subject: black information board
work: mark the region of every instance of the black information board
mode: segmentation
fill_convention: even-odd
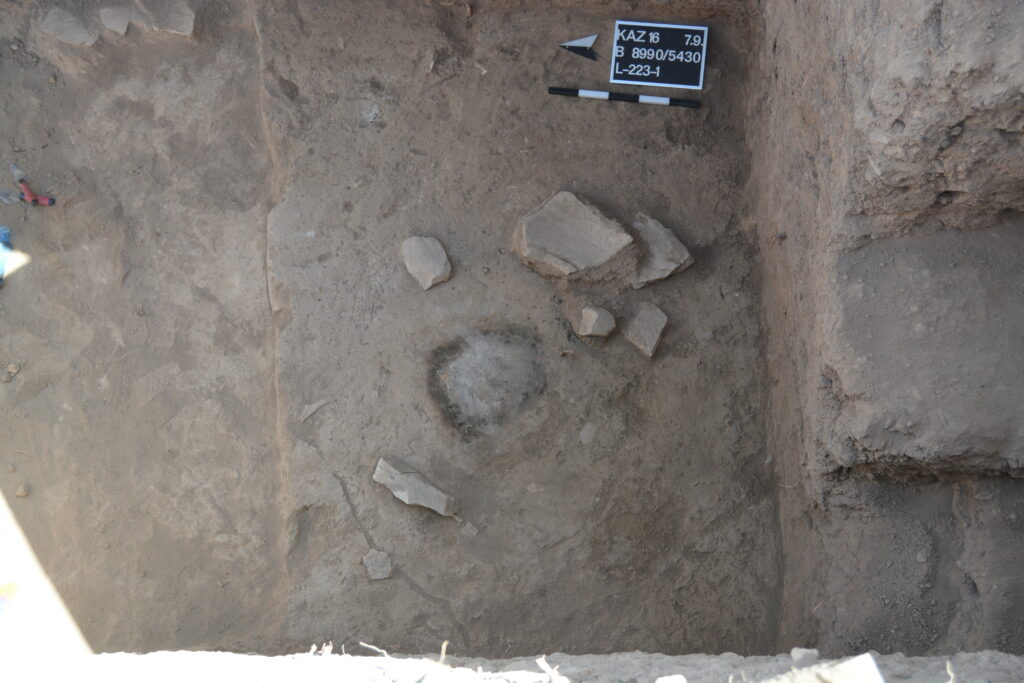
[[[616,21],[614,43],[611,62],[611,82],[616,83],[678,88],[698,90],[702,88],[707,45],[708,27],[641,22],[640,21]]]

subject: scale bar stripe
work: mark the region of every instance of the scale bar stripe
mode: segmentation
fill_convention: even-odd
[[[694,108],[699,108],[702,104],[697,100],[681,99],[649,95],[643,95],[584,89],[553,87],[548,87],[549,94],[591,99],[672,106]]]

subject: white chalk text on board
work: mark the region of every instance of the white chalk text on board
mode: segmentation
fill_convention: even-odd
[[[689,89],[701,89],[703,85],[704,70],[707,48],[708,26],[679,25],[620,20],[616,22],[614,43],[611,64],[611,83],[618,83]]]

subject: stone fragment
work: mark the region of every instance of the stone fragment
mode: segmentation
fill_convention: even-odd
[[[597,425],[592,422],[588,422],[587,424],[583,425],[583,429],[580,430],[580,443],[588,447],[597,435]]]
[[[307,404],[300,415],[299,420],[301,422],[305,422],[323,407],[329,403],[328,399],[323,399],[311,404]]]
[[[105,28],[121,35],[125,35],[133,15],[132,9],[124,6],[101,8],[99,13],[101,22]]]
[[[635,266],[636,250],[627,250],[633,243],[633,238],[623,227],[571,193],[564,191],[556,194],[535,211],[523,218],[515,231],[513,240],[516,253],[527,266],[545,276],[558,278],[571,277],[576,280],[595,281],[624,275]]]
[[[799,668],[809,666],[817,662],[819,655],[818,649],[794,647],[790,652],[794,665]]]
[[[695,262],[688,250],[676,237],[673,232],[656,220],[643,214],[638,214],[632,225],[635,234],[644,254],[636,273],[631,282],[634,289],[638,289],[686,269]]]
[[[687,680],[685,676],[681,674],[675,674],[673,675],[661,676],[655,679],[655,683],[687,683]]]
[[[18,498],[25,498],[30,495],[31,489],[29,485],[22,483],[17,488],[14,495]]]
[[[62,8],[54,7],[49,10],[41,25],[41,29],[53,35],[59,40],[68,44],[86,47],[92,46],[98,38],[99,32],[87,26],[82,18]]]
[[[401,466],[382,457],[379,460],[373,475],[373,480],[389,489],[394,496],[404,503],[426,507],[443,516],[454,516],[458,510],[458,504],[455,498],[430,484],[416,471]]]
[[[13,375],[17,375],[20,371],[20,365],[16,363],[8,363],[5,370]]]
[[[194,13],[185,0],[145,0],[135,3],[138,9],[132,21],[138,21],[151,30],[167,32],[185,36],[192,36],[194,29]]]
[[[594,306],[584,306],[580,314],[579,323],[576,330],[577,334],[581,336],[592,336],[607,337],[614,329],[616,324],[614,317],[610,312],[603,308]]]
[[[447,281],[451,276],[451,267],[443,246],[438,240],[432,237],[413,236],[406,239],[402,246],[403,258],[408,271],[420,285],[425,291],[434,285]]]
[[[392,574],[392,563],[389,554],[385,552],[373,549],[368,552],[362,559],[362,562],[372,580],[381,580],[389,578]]]
[[[653,358],[661,339],[662,334],[668,320],[667,315],[656,306],[647,302],[643,302],[639,305],[639,310],[628,323],[623,332],[627,339],[649,358]]]
[[[870,653],[866,653],[843,661],[828,662],[790,672],[779,676],[764,680],[763,683],[885,683],[874,659]]]

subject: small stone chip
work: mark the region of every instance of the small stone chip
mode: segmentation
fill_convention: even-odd
[[[374,549],[370,551],[362,558],[362,562],[372,580],[381,580],[389,578],[392,574],[393,569],[391,559],[388,553]]]
[[[796,667],[805,667],[816,663],[819,656],[818,649],[795,647],[791,649],[790,655]]]
[[[616,323],[613,315],[605,309],[595,306],[585,306],[581,312],[577,333],[581,336],[593,336],[606,337],[614,330]]]
[[[414,236],[406,239],[402,245],[402,250],[404,262],[408,271],[425,291],[437,284],[447,281],[451,276],[451,267],[446,253],[441,243],[436,238],[430,237]]]
[[[653,358],[661,339],[663,331],[668,321],[666,314],[656,306],[647,302],[642,302],[635,316],[630,320],[623,332],[627,339],[649,358]]]
[[[26,498],[30,495],[31,489],[29,485],[23,483],[18,486],[15,492],[15,496],[18,498]]]

